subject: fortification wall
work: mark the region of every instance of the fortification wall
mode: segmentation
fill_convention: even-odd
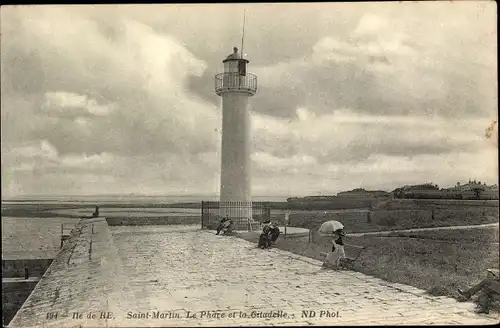
[[[402,202],[397,201],[388,206],[370,211],[366,211],[331,213],[326,213],[319,211],[303,212],[290,214],[290,226],[307,228],[313,230],[318,228],[324,222],[331,220],[337,220],[344,224],[346,232],[357,232],[412,228],[433,227],[453,225],[470,225],[497,222],[499,215],[498,202],[486,201],[412,200],[406,200]]]
[[[303,212],[299,213],[291,213],[289,217],[289,225],[293,227],[301,227],[309,229],[313,229],[318,228],[324,222],[331,220],[336,220],[341,222],[347,227],[349,226],[349,222],[358,221],[366,221],[367,217],[367,211],[354,212],[338,213],[327,213],[311,211],[310,213]]]
[[[377,204],[378,208],[390,210],[403,209],[424,209],[439,208],[443,207],[447,209],[454,209],[467,207],[496,208],[498,211],[499,204],[499,200],[464,200],[432,199],[394,199],[386,201],[382,201]]]

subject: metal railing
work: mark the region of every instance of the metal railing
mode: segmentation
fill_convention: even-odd
[[[207,201],[202,201],[201,212],[201,225],[202,229],[215,229],[218,225],[220,221],[229,211],[231,218],[236,226],[244,227],[249,230],[254,229],[251,226],[247,227],[249,210],[251,209],[251,215],[252,219],[256,224],[271,219],[271,213],[269,205],[267,202],[229,202]]]
[[[227,72],[223,73],[220,73],[215,76],[215,91],[217,95],[221,95],[226,92],[231,91],[240,91],[248,93],[251,95],[255,94],[257,90],[257,79],[256,75],[249,73],[242,75],[238,72]]]

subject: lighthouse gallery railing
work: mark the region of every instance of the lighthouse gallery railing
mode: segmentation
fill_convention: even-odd
[[[226,91],[233,91],[239,90],[252,93],[252,95],[256,93],[257,89],[257,79],[256,75],[249,73],[242,75],[238,72],[226,72],[224,73],[220,73],[215,76],[215,90],[218,95]]]

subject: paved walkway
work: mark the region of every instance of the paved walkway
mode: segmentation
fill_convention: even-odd
[[[228,236],[217,236],[212,232],[199,230],[199,226],[108,226],[105,219],[80,220],[70,238],[9,325],[13,328],[98,327],[250,326],[257,325],[356,325],[427,324],[493,324],[499,322],[498,317],[473,314],[474,304],[457,302],[451,298],[427,296],[423,290],[404,285],[388,283],[356,272],[320,270],[321,262],[276,249],[262,250],[240,238]]]
[[[489,223],[487,224],[474,225],[452,226],[437,227],[423,228],[418,228],[399,230],[392,230],[372,232],[358,233],[350,233],[346,234],[347,236],[358,237],[368,235],[386,235],[391,233],[410,232],[432,231],[443,230],[459,230],[475,228],[495,227],[499,227],[499,223]]]
[[[321,262],[276,249],[270,250],[259,250],[256,245],[235,237],[221,236],[192,227],[167,226],[131,227],[124,226],[111,228],[125,274],[135,299],[135,307],[128,313],[117,314],[111,325],[116,327],[129,326],[148,326],[273,325],[345,325],[402,324],[490,324],[498,322],[497,318],[473,314],[474,303],[458,303],[452,298],[427,296],[423,290],[404,285],[388,283],[356,272],[344,271],[338,272],[320,269]],[[154,313],[163,313],[167,318],[159,319],[153,318]],[[185,318],[189,315],[196,314],[196,318]],[[134,316],[144,316],[134,321]],[[179,318],[168,318],[178,314]]]

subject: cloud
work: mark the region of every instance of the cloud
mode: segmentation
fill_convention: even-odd
[[[293,120],[282,119],[278,120],[267,116],[255,115],[253,124],[255,129],[254,136],[254,147],[257,151],[266,152],[279,157],[286,157],[301,154],[307,154],[315,157],[321,162],[343,162],[362,161],[374,154],[382,154],[406,156],[410,157],[420,154],[443,154],[455,151],[468,151],[482,147],[486,147],[488,141],[484,136],[484,130],[489,122],[481,119],[471,120],[452,119],[435,116],[431,116],[424,119],[418,116],[384,116],[361,114],[346,110],[341,110],[328,115],[310,116],[305,108],[300,108],[300,118]]]
[[[268,65],[253,67],[259,78],[260,91],[264,95],[256,100],[255,109],[260,112],[289,117],[293,116],[296,106],[307,107],[320,115],[342,108],[348,108],[359,112],[395,115],[428,115],[455,116],[459,113],[470,117],[480,115],[486,117],[496,115],[497,107],[496,103],[497,93],[492,81],[496,80],[496,61],[491,56],[496,50],[482,33],[488,25],[473,20],[469,21],[471,28],[467,31],[452,23],[455,18],[446,16],[441,24],[431,24],[425,20],[421,25],[434,27],[430,35],[421,35],[418,25],[406,20],[405,12],[401,15],[377,15],[370,13],[361,16],[357,26],[351,32],[344,35],[326,35],[318,39],[304,56]],[[476,53],[472,54],[462,50],[464,43],[476,48]],[[455,36],[451,39],[439,39],[450,34]],[[477,31],[476,36],[469,31]],[[478,53],[481,58],[478,62]]]
[[[172,35],[158,33],[150,27],[133,20],[114,20],[109,24],[61,7],[11,7],[2,13],[2,32],[2,119],[2,147],[15,155],[6,156],[2,176],[11,181],[5,191],[19,192],[19,179],[24,185],[23,191],[44,192],[46,183],[58,190],[69,190],[75,192],[100,191],[104,188],[117,189],[144,188],[152,180],[147,171],[156,173],[164,186],[167,178],[174,179],[185,176],[178,171],[189,167],[181,158],[196,156],[201,153],[215,150],[219,136],[219,108],[201,99],[186,88],[189,77],[202,75],[207,65],[190,52]],[[51,158],[40,155],[25,157],[31,151],[42,152],[51,148]],[[97,184],[100,176],[107,184]],[[79,185],[92,185],[89,191]],[[142,176],[144,181],[132,182]],[[138,157],[147,163],[137,162]]]
[[[34,193],[45,193],[45,188],[79,194],[92,193],[96,194],[107,193],[176,193],[199,193],[199,187],[208,190],[216,190],[218,186],[219,171],[199,169],[217,166],[218,153],[202,153],[195,157],[190,157],[175,153],[165,154],[152,154],[130,157],[107,153],[90,155],[84,154],[60,154],[50,142],[44,141],[12,145],[7,145],[8,151],[3,152],[3,160],[10,165],[2,167],[2,176],[7,178],[2,180],[2,188],[14,194],[20,186]],[[189,179],[185,178],[189,173]]]
[[[322,193],[331,194],[340,191],[357,187],[393,189],[399,185],[432,181],[443,186],[454,185],[458,179],[462,181],[472,175],[483,181],[494,183],[497,179],[497,149],[484,135],[485,128],[491,123],[480,119],[474,120],[434,116],[425,118],[418,116],[389,116],[361,114],[347,110],[337,111],[333,114],[307,118],[307,109],[300,108],[303,119],[277,119],[259,114],[253,115],[254,135],[254,174],[256,190],[264,190],[267,183],[274,185],[273,190],[285,193],[291,190],[304,194]]]
[[[257,152],[252,154],[252,160],[257,165],[257,169],[261,169],[278,172],[283,171],[297,172],[299,170],[308,170],[308,166],[312,165],[316,163],[316,159],[314,157],[307,155],[299,156],[301,155],[294,155],[290,157],[286,158],[282,158],[271,155],[267,153],[261,152]]]
[[[254,7],[249,16],[245,48],[250,60],[249,71],[258,74],[259,91],[251,100],[254,192],[276,194],[329,193],[367,185],[378,189],[431,179],[440,185],[474,175],[478,180],[497,180],[496,161],[497,144],[485,136],[485,130],[497,116],[496,68],[495,17],[483,4],[460,4],[449,6],[407,4],[354,6],[350,4],[265,4]],[[51,193],[156,193],[171,194],[217,192],[219,188],[221,121],[221,100],[213,91],[213,76],[222,69],[221,61],[240,41],[240,7],[236,5],[201,6],[126,6],[74,7],[52,6],[8,7],[2,9],[1,85],[2,191],[6,194]]]
[[[111,26],[59,8],[48,8],[34,7],[37,9],[10,9],[16,19],[12,24],[18,29],[7,32],[4,38],[7,49],[5,60],[5,78],[13,91],[11,95],[44,94],[43,100],[35,99],[24,108],[36,122],[31,125],[30,133],[32,137],[50,141],[62,153],[99,153],[105,151],[133,154],[155,151],[197,152],[205,148],[214,147],[214,130],[218,125],[218,109],[185,90],[188,76],[203,74],[206,64],[188,51],[172,36],[158,34],[148,26],[132,21],[125,20]],[[30,70],[17,64],[20,60],[31,64]],[[7,112],[17,110],[12,103],[5,106]],[[29,84],[31,80],[40,81],[36,86]],[[36,73],[44,71],[43,79]],[[73,118],[69,122],[62,118]]]
[[[365,161],[352,163],[313,164],[299,169],[284,169],[272,175],[255,172],[253,192],[264,192],[272,186],[272,190],[278,194],[301,195],[334,194],[338,192],[360,187],[373,190],[391,190],[406,184],[416,184],[431,182],[443,187],[455,185],[457,181],[465,182],[471,175],[478,180],[487,182],[491,184],[498,183],[498,166],[496,160],[498,153],[495,149],[490,148],[479,152],[455,152],[444,155],[440,154],[418,155],[410,158],[405,156],[374,155]],[[471,172],[470,167],[476,168]]]
[[[109,114],[116,110],[116,105],[112,104],[102,105],[98,104],[97,100],[88,97],[88,96],[75,93],[65,92],[45,92],[45,98],[40,108],[40,110],[48,115],[53,115],[61,117],[78,117],[91,115],[98,116],[104,116]]]
[[[367,35],[377,37],[384,32],[390,31],[391,27],[388,21],[379,16],[375,15],[371,13],[368,13],[362,16],[357,27],[354,31],[353,34],[357,36],[363,36]]]

